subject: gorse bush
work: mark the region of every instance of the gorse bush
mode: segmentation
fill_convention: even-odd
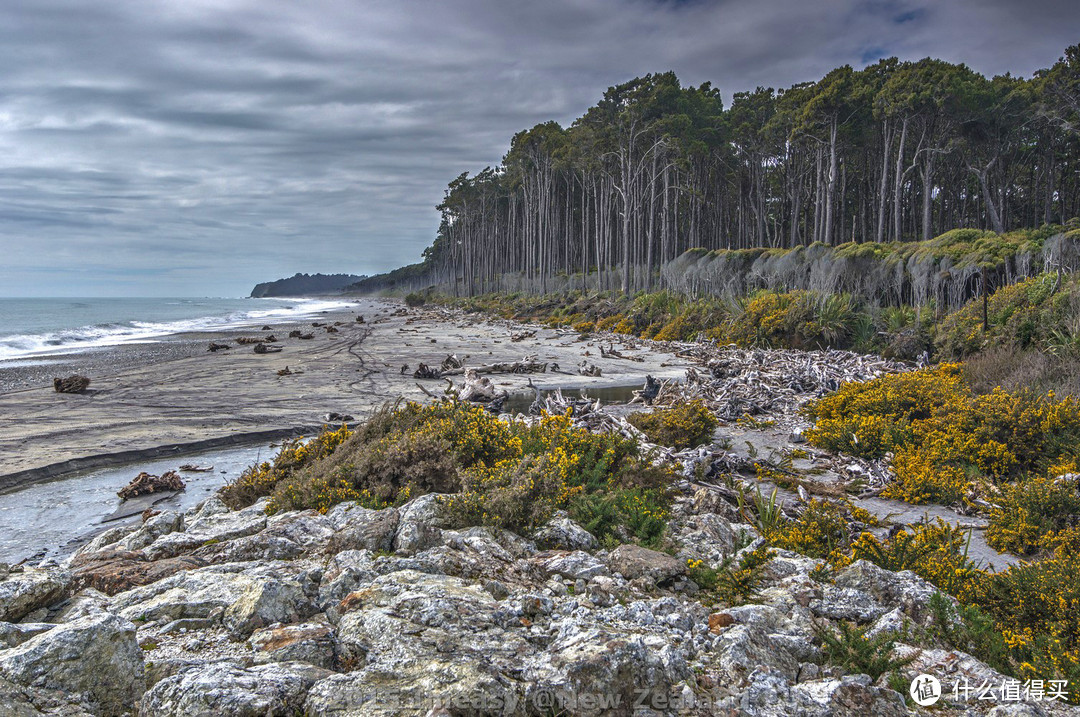
[[[1029,555],[1054,544],[1058,536],[1080,525],[1080,479],[1074,475],[1069,477],[1031,477],[1009,486],[995,500],[986,534],[987,542],[997,550]],[[1076,472],[1076,465],[1057,466],[1051,473]]]
[[[269,494],[279,482],[290,477],[297,471],[316,462],[329,455],[353,434],[344,424],[337,430],[326,430],[312,440],[306,440],[302,437],[285,442],[273,461],[258,463],[246,469],[238,479],[222,488],[220,492],[221,499],[231,508],[239,509],[250,505],[260,498]]]
[[[816,635],[821,640],[823,657],[827,663],[839,666],[848,673],[869,675],[872,680],[876,680],[883,675],[901,668],[914,660],[914,655],[906,658],[899,658],[892,656],[896,646],[902,635],[886,632],[871,638],[866,636],[869,626],[858,627],[846,621],[840,621],[836,630],[829,627],[820,626],[816,628]]]
[[[482,525],[527,531],[547,521],[555,510],[564,510],[606,542],[638,541],[647,544],[658,544],[666,524],[671,474],[640,457],[637,444],[620,436],[597,434],[574,427],[569,416],[545,416],[536,422],[502,421],[482,409],[460,402],[442,402],[427,406],[410,402],[386,407],[352,430],[327,431],[310,442],[289,442],[275,461],[250,468],[238,481],[223,488],[221,493],[234,508],[249,505],[262,496],[270,496],[268,512],[311,508],[324,512],[338,502],[354,501],[371,508],[382,508],[430,492],[449,494],[446,504],[457,525]]]
[[[879,458],[892,451],[894,479],[883,494],[913,503],[962,501],[979,490],[979,482],[1004,483],[1033,473],[1044,474],[1052,464],[1075,458],[1080,450],[1080,404],[1070,397],[1059,401],[1053,394],[1041,395],[1024,389],[1013,393],[1000,389],[979,396],[965,383],[959,365],[944,364],[935,368],[881,377],[865,383],[851,383],[809,405],[806,413],[817,423],[807,434],[808,441],[823,448],[868,458]]]
[[[630,423],[643,432],[651,442],[680,449],[689,448],[710,442],[719,422],[699,398],[664,408],[657,408],[650,412],[638,412],[630,414],[627,418]]]

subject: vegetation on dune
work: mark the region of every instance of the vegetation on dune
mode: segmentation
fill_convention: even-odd
[[[656,544],[662,536],[667,516],[669,473],[648,463],[633,442],[618,436],[595,434],[573,426],[569,416],[546,416],[537,422],[502,421],[480,408],[458,402],[442,402],[427,406],[409,402],[384,408],[356,428],[327,431],[306,444],[298,441],[286,445],[277,459],[249,468],[237,481],[222,488],[222,498],[232,507],[248,506],[262,496],[269,496],[268,512],[312,508],[324,512],[342,501],[354,501],[370,508],[383,508],[431,492],[451,494],[444,503],[459,525],[482,525],[528,531],[546,522],[555,510],[565,510],[602,540]]]
[[[627,417],[629,422],[644,433],[649,440],[654,443],[679,449],[691,448],[711,442],[713,433],[720,423],[699,398],[664,408],[657,408],[650,412],[634,412]]]
[[[998,387],[988,394],[976,395],[965,382],[959,364],[943,364],[935,368],[886,376],[861,384],[851,383],[807,406],[807,415],[817,422],[807,433],[807,440],[822,448],[868,458],[881,458],[892,452],[894,479],[883,494],[914,503],[932,502],[953,503],[996,494],[1000,486],[1063,470],[1080,456],[1080,404],[1072,397],[1059,400],[1052,394],[1040,394],[1024,389],[1012,393]]]

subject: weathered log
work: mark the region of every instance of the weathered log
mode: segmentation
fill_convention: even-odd
[[[610,344],[606,350],[601,343],[600,348],[602,358],[607,358],[622,359],[638,362],[642,362],[645,360],[641,357],[625,355],[614,349],[612,344]]]
[[[214,465],[204,466],[193,464],[181,464],[178,469],[179,471],[188,472],[208,472],[213,470]]]
[[[153,475],[143,471],[126,486],[116,494],[124,501],[142,495],[165,491],[177,491],[185,489],[185,484],[176,471],[168,471],[160,476]]]
[[[257,337],[240,337],[234,340],[236,343],[242,345],[246,345],[262,343],[264,339]]]
[[[458,395],[461,400],[477,403],[488,403],[501,398],[505,400],[507,392],[498,390],[488,377],[482,376],[473,369],[467,369],[464,384]]]
[[[264,343],[274,343],[277,341],[276,337],[273,334],[266,336],[263,340]]]
[[[72,375],[66,378],[54,378],[53,382],[54,390],[58,393],[82,393],[90,384],[90,379],[84,376],[78,375]]]
[[[302,334],[302,332],[298,330],[293,330],[288,334],[289,338],[299,338]]]
[[[519,342],[532,337],[536,336],[536,330],[527,330],[511,334],[511,342]]]
[[[514,374],[535,373],[545,373],[548,367],[548,363],[536,361],[534,357],[527,357],[521,361],[511,362],[503,362],[467,368],[460,368],[450,369],[442,372],[443,376],[463,375],[467,371],[474,371],[479,374],[508,373]]]
[[[327,326],[325,330],[326,330],[327,333],[338,333],[339,331],[340,330],[333,326]]]
[[[327,325],[323,322],[312,322],[311,325],[313,327],[323,327]]]
[[[459,369],[463,368],[463,362],[455,355],[449,355],[441,362],[441,370],[444,372],[454,369]]]
[[[297,332],[296,338],[303,340],[311,340],[315,337],[313,333],[301,333]]]
[[[209,343],[208,350],[210,352],[216,352],[222,350],[230,350],[231,346],[226,344],[218,343],[212,341]]]
[[[413,374],[413,377],[417,379],[440,379],[443,373],[437,368],[433,367],[429,367],[425,364],[421,363]]]
[[[590,362],[586,359],[583,359],[578,366],[578,373],[583,376],[598,377],[602,375],[601,369]]]
[[[254,346],[254,353],[259,354],[265,354],[278,353],[282,351],[284,347],[271,345],[269,344],[260,343]]]

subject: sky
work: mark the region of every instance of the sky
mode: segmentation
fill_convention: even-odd
[[[1080,14],[1071,0],[347,0],[8,0],[0,9],[0,296],[245,296],[255,283],[303,272],[372,274],[416,261],[435,236],[444,188],[457,174],[498,164],[515,132],[552,119],[567,124],[596,102],[607,87],[650,72],[674,70],[685,85],[710,81],[725,93],[813,80],[845,62],[859,68],[889,55],[911,60],[931,56],[967,65],[987,75],[1010,72],[1024,76],[1053,64],[1067,46],[1080,41]]]

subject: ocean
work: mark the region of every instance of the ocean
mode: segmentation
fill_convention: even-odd
[[[152,342],[170,334],[258,326],[276,321],[302,320],[327,310],[344,307],[349,302],[329,299],[225,298],[0,298],[0,362],[54,354],[78,352],[116,344]]]

